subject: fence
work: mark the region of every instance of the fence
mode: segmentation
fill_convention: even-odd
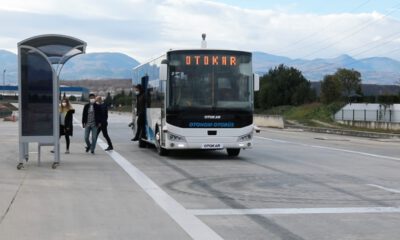
[[[400,111],[393,110],[389,109],[383,110],[372,110],[360,109],[362,110],[356,109],[343,109],[341,110],[335,114],[335,120],[342,121],[356,121],[381,122],[400,123]]]

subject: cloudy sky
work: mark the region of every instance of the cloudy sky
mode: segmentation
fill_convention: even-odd
[[[87,52],[107,52],[118,51],[129,55],[141,61],[151,58],[168,49],[200,47],[201,33],[207,33],[208,47],[213,48],[223,48],[259,51],[296,58],[303,58],[307,59],[335,57],[342,54],[348,54],[356,58],[375,56],[390,57],[400,61],[400,1],[390,0],[337,0],[333,1],[317,0],[254,0],[248,1],[240,0],[69,0],[0,0],[0,49],[16,52],[17,42],[35,35],[52,33],[70,35],[88,42]]]

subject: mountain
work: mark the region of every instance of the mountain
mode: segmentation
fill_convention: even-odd
[[[253,67],[254,71],[262,74],[266,73],[270,69],[282,64],[296,68],[303,72],[305,77],[311,81],[321,81],[325,75],[334,73],[339,68],[348,68],[358,70],[362,75],[363,83],[376,84],[384,85],[385,84],[392,84],[400,79],[400,62],[393,59],[381,57],[376,57],[360,59],[356,59],[346,55],[341,55],[335,58],[306,60],[302,59],[292,59],[287,57],[274,55],[262,52],[253,52]],[[112,52],[109,53],[90,53],[76,56],[66,63],[61,73],[61,80],[100,79],[131,79],[132,68],[139,64],[139,62],[125,54]],[[6,70],[6,83],[14,85],[17,81],[17,56],[13,53],[4,50],[0,50],[0,71]]]
[[[120,53],[90,53],[76,56],[70,60],[65,64],[61,73],[60,79],[65,80],[90,79],[111,79],[122,78],[126,79],[131,77],[133,67],[139,65],[139,62],[132,58],[124,54]]]
[[[312,81],[321,81],[325,75],[334,73],[339,68],[345,68],[354,69],[360,72],[364,83],[377,84],[391,84],[400,79],[400,62],[393,59],[380,57],[376,57],[361,59],[355,59],[347,55],[341,55],[335,58],[306,60],[302,59],[292,59],[260,52],[256,52],[254,55],[254,62],[253,66],[255,71],[262,74],[267,72],[270,69],[280,64],[284,64],[287,66],[294,67],[300,70],[306,78]]]
[[[63,80],[96,79],[130,79],[131,77],[132,68],[138,65],[138,61],[122,53],[113,53],[90,53],[76,56],[69,60],[64,66],[61,72],[60,79]],[[0,70],[2,74],[4,68],[6,71],[6,84],[16,84],[18,75],[17,70],[17,55],[11,52],[0,50]],[[0,82],[2,86],[2,75],[1,74]]]

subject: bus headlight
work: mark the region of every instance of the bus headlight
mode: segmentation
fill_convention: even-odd
[[[250,141],[252,139],[253,135],[252,131],[251,133],[246,134],[239,137],[238,138],[238,142]]]
[[[186,141],[185,137],[181,136],[176,134],[168,133],[168,137],[170,141],[181,142],[186,142]]]

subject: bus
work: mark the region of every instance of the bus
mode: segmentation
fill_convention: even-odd
[[[217,150],[226,149],[228,156],[238,156],[241,149],[252,148],[253,133],[259,129],[253,124],[254,93],[259,87],[259,76],[252,73],[252,56],[250,52],[232,50],[194,49],[187,50],[171,50],[160,56],[133,69],[133,86],[140,84],[144,90],[146,106],[145,136],[139,140],[139,147],[144,147],[148,144],[154,144],[159,155],[167,155],[171,150],[188,149],[204,149]],[[133,123],[136,123],[136,99],[134,96],[133,105]],[[137,131],[136,124],[133,124],[133,132]]]

